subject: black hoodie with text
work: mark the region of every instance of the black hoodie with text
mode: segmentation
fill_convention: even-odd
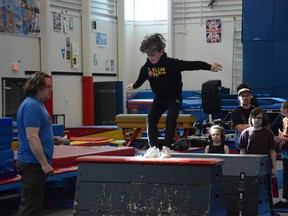
[[[186,61],[167,57],[165,52],[161,57],[158,63],[154,65],[147,59],[146,63],[141,67],[139,77],[133,85],[134,90],[139,87],[148,79],[152,90],[155,93],[156,97],[165,98],[177,97],[177,96],[181,95],[182,91],[182,86],[183,86],[181,73],[182,71],[199,70],[211,70],[211,65],[205,62],[201,61]]]

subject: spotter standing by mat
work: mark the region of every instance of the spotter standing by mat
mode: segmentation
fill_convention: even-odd
[[[53,137],[52,125],[50,117],[44,105],[44,101],[46,101],[50,98],[52,91],[52,82],[51,78],[48,74],[40,72],[35,72],[25,84],[24,91],[26,97],[19,107],[17,114],[17,122],[19,142],[17,161],[16,165],[18,173],[21,175],[21,182],[22,182],[20,206],[18,212],[18,216],[36,216],[41,215],[43,206],[45,186],[46,180],[48,176],[53,174],[52,159],[54,148],[54,138],[56,142],[60,142],[61,137]]]
[[[168,57],[165,51],[165,39],[161,34],[157,33],[145,37],[141,44],[140,51],[147,54],[148,57],[146,63],[141,67],[139,76],[137,80],[134,84],[130,84],[125,87],[128,89],[136,89],[142,85],[147,79],[150,83],[151,89],[156,94],[148,114],[147,125],[149,148],[143,157],[151,158],[156,157],[162,157],[164,158],[171,157],[171,148],[174,141],[174,137],[177,119],[182,101],[182,85],[183,87],[181,72],[189,70],[210,70],[216,72],[222,70],[222,66],[217,63],[211,65],[202,61],[186,61]],[[161,154],[161,156],[159,150],[161,146],[158,141],[158,131],[157,124],[162,115],[167,110],[165,137]]]

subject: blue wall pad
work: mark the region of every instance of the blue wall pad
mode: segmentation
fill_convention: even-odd
[[[272,76],[267,75],[273,72],[273,59],[274,41],[257,41],[253,42],[247,42],[243,44],[243,80],[248,84],[253,87],[253,93],[262,93],[264,92],[257,92],[257,88],[262,89],[260,88],[265,88],[265,93],[269,94],[273,94],[273,81],[271,80]]]
[[[52,124],[53,134],[55,136],[62,136],[60,137],[64,136],[64,125],[60,124]]]
[[[272,41],[274,40],[274,33],[273,15],[274,1],[270,0],[243,0],[243,36],[243,41],[267,40]]]
[[[14,154],[13,150],[2,150],[4,151],[0,151],[0,178],[5,178],[15,176],[14,161]]]
[[[274,40],[277,41],[283,41],[288,40],[288,30],[287,26],[288,14],[287,9],[288,11],[288,1],[286,0],[274,0],[275,5],[274,6]],[[266,15],[266,10],[265,13]]]
[[[287,80],[288,76],[286,62],[288,43],[288,28],[286,28],[288,16],[288,0],[243,0],[243,81],[249,84],[255,93],[267,93],[277,97],[287,98],[288,97],[285,91],[285,87],[288,92]],[[253,41],[255,44],[249,44]]]
[[[0,151],[7,150],[11,150],[11,146],[12,142],[3,142],[1,143],[0,144]],[[0,159],[1,161],[1,157]]]
[[[137,99],[141,99],[154,98],[155,96],[155,94],[151,91],[153,90],[144,90],[146,91],[141,91],[137,92],[135,100],[137,97]]]
[[[13,119],[9,117],[5,117],[7,118],[0,118],[0,127],[3,127],[12,126]]]
[[[0,127],[0,142],[1,144],[1,140],[8,141],[12,141],[13,137],[13,127],[11,126],[7,127]]]
[[[277,96],[282,98],[286,100],[288,100],[287,88],[274,88],[274,95],[278,95]]]
[[[8,126],[6,127],[0,127],[0,150],[6,150],[11,149],[11,144],[13,140],[13,130],[12,126]],[[2,160],[1,158],[0,156],[0,160]]]
[[[288,79],[287,66],[288,46],[288,34],[287,36],[287,40],[285,41],[275,41],[274,44],[274,51],[273,53],[274,59],[273,66],[274,64],[273,77],[273,85],[278,88],[280,87],[284,87],[286,88],[288,87],[287,83]],[[287,8],[287,15],[288,13],[288,6]],[[286,97],[288,96],[286,92]]]

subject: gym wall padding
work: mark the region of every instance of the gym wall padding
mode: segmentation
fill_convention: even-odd
[[[287,35],[287,40],[285,41],[275,41],[274,44],[274,71],[273,82],[275,87],[280,88],[287,88],[288,86],[288,82],[287,84],[288,78],[288,71],[287,67],[288,57],[288,33]],[[288,90],[286,93],[288,98]],[[287,8],[287,14],[288,12],[288,6]]]
[[[275,0],[276,4],[274,6],[274,40],[277,41],[287,41],[288,39],[288,30],[287,26],[288,14],[288,1],[286,0]],[[272,0],[268,0],[270,1]]]
[[[53,92],[52,90],[50,97],[50,99],[44,102],[45,108],[46,108],[48,113],[49,113],[50,117],[52,120],[53,121],[54,121],[53,116],[54,112],[53,114]],[[53,82],[52,76],[51,79]]]
[[[245,82],[249,84],[253,87],[253,93],[262,93],[273,94],[273,84],[272,77],[267,75],[273,71],[274,41],[251,41],[243,43],[243,62],[244,62],[243,66]],[[265,91],[267,90],[268,92],[258,92],[262,87]]]
[[[94,124],[94,100],[93,81],[93,77],[91,76],[83,76],[82,80],[83,80],[82,84],[83,94],[82,98],[83,98],[82,102],[83,114],[83,126],[95,125]]]
[[[273,30],[273,8],[272,10],[274,4],[273,0],[243,0],[243,41],[266,40],[274,41]]]
[[[254,93],[266,93],[276,97],[280,97],[288,99],[288,87],[287,82],[288,78],[287,67],[288,45],[288,28],[286,28],[288,17],[288,0],[243,0],[243,81],[251,86]]]

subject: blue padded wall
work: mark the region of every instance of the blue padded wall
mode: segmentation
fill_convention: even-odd
[[[288,14],[288,1],[286,0],[274,0],[275,1],[274,12],[274,40],[277,41],[287,41],[288,39],[288,30],[287,26]],[[273,1],[272,0],[268,0],[271,1]]]
[[[243,62],[246,64],[243,64],[243,69],[245,72],[245,82],[249,84],[253,84],[253,93],[259,93],[256,88],[273,88],[273,82],[271,82],[271,77],[265,75],[266,71],[273,71],[273,55],[274,41],[253,41],[251,42],[245,42],[243,45]],[[270,94],[274,92],[266,92]]]
[[[275,87],[284,87],[288,88],[288,83],[287,85],[288,77],[288,71],[287,67],[288,59],[288,34],[287,36],[287,40],[285,41],[274,41],[274,51],[273,55],[274,55],[273,61],[274,61],[273,67],[274,67],[273,79],[273,83]],[[288,90],[287,92],[287,97],[288,95]],[[288,10],[287,8],[287,12],[288,14]]]
[[[243,0],[243,81],[248,84],[253,88],[254,93],[266,93],[278,97],[288,99],[288,87],[287,82],[288,78],[287,67],[288,45],[288,30],[286,23],[288,19],[288,0]]]
[[[273,12],[272,8],[274,7],[274,3],[273,0],[243,0],[243,42],[245,41],[264,40],[268,40],[272,41],[274,40],[273,29]]]

